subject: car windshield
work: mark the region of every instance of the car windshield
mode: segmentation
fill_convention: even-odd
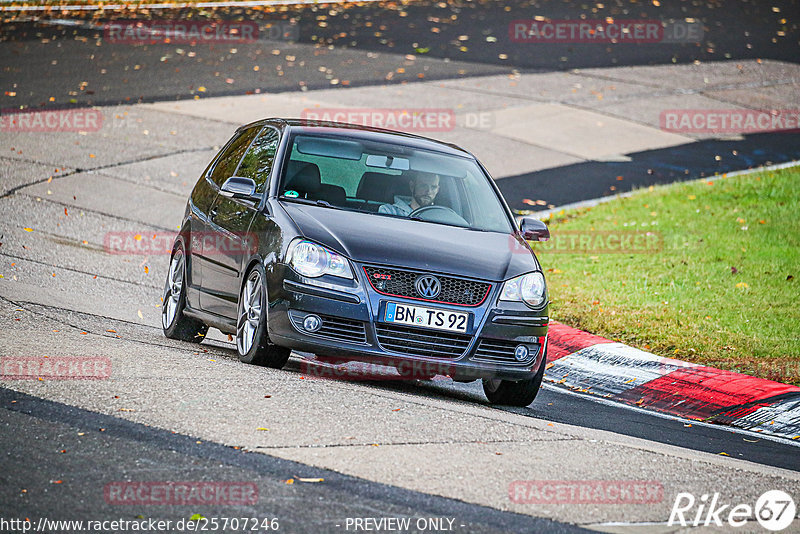
[[[484,231],[510,233],[512,227],[506,212],[488,177],[474,160],[399,144],[378,142],[349,138],[299,134],[293,137],[287,161],[283,169],[279,190],[280,199],[395,217],[399,217]]]

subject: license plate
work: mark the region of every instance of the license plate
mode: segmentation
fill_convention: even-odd
[[[396,323],[425,328],[437,329],[465,333],[469,322],[469,313],[460,312],[389,302],[386,307],[384,320],[388,323]]]

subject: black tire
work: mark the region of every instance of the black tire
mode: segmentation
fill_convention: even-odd
[[[200,321],[187,317],[184,313],[186,298],[186,270],[185,255],[182,245],[177,245],[170,259],[170,265],[165,286],[162,308],[162,327],[164,334],[167,338],[196,343],[202,342],[208,330],[208,326]],[[174,277],[179,274],[179,281]]]
[[[258,263],[248,273],[239,295],[237,319],[237,328],[235,337],[238,356],[241,362],[256,365],[279,369],[283,368],[289,358],[291,350],[270,343],[267,333],[267,312],[266,279],[263,267]],[[259,311],[256,326],[253,314],[253,306],[257,306]],[[252,286],[254,279],[259,279],[257,289]]]
[[[547,359],[545,353],[539,368],[532,379],[520,381],[511,381],[495,379],[482,379],[483,389],[485,394],[491,404],[524,407],[529,406],[535,399],[540,389],[542,382]]]

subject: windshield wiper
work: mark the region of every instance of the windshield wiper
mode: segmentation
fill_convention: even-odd
[[[337,209],[341,209],[340,207],[333,205],[328,202],[324,200],[317,200],[305,199],[297,197],[287,197],[282,195],[277,199],[279,200],[298,203],[309,205],[314,205],[328,208]]]
[[[471,227],[458,224],[438,221],[433,221],[422,218],[418,216],[411,217],[404,217],[409,220],[425,222],[434,224],[438,224],[452,227],[468,229],[471,229]]]

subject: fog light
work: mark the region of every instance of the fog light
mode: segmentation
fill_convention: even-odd
[[[528,347],[524,345],[518,345],[515,350],[514,356],[516,360],[521,362],[527,359],[529,354]]]
[[[303,323],[303,328],[308,332],[315,332],[319,330],[322,325],[322,321],[318,316],[314,315],[309,315],[304,318]]]

